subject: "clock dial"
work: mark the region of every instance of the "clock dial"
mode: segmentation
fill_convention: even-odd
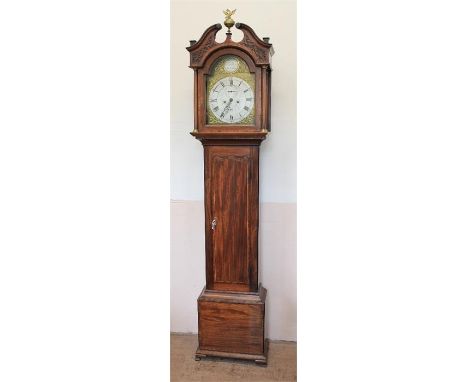
[[[209,106],[214,115],[220,120],[225,123],[238,123],[245,118],[252,112],[254,104],[254,93],[250,86],[243,80],[237,77],[232,76],[220,79],[217,83],[215,83],[209,95]]]
[[[239,62],[237,59],[233,58],[230,58],[226,60],[224,64],[224,70],[229,73],[232,73],[238,70],[239,66]]]
[[[254,124],[255,114],[255,75],[251,73],[245,61],[238,56],[232,55],[226,55],[219,58],[213,65],[207,78],[206,106],[207,120],[207,124],[214,124],[218,125],[231,124],[236,124],[249,125]]]

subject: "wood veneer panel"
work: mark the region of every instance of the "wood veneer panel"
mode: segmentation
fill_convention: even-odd
[[[211,201],[212,205],[212,213],[217,220],[217,225],[213,232],[213,243],[214,283],[237,283],[248,284],[248,218],[248,184],[249,170],[251,158],[245,149],[236,154],[226,155],[222,153],[214,154],[211,159],[211,171],[214,187]]]
[[[200,349],[234,353],[255,354],[262,354],[264,349],[263,323],[264,313],[264,304],[242,304],[204,301],[199,301],[199,345]]]
[[[258,286],[257,267],[258,237],[258,146],[205,146],[205,209],[206,231],[206,256],[207,288],[216,290],[247,291],[256,291]],[[216,220],[216,226],[212,229],[212,220]]]

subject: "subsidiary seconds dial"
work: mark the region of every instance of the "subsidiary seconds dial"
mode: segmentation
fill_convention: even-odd
[[[208,101],[210,109],[215,116],[224,123],[237,123],[241,121],[252,112],[254,104],[254,94],[251,87],[243,80],[237,77],[232,76],[223,78],[214,84],[210,92]]]

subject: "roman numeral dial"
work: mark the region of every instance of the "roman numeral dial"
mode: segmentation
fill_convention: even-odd
[[[252,89],[248,83],[242,79],[235,76],[227,76],[216,82],[212,87],[209,94],[208,105],[211,111],[222,123],[231,124],[239,123],[253,112],[255,95]]]

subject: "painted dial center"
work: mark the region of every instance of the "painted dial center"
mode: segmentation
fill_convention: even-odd
[[[254,96],[251,87],[243,80],[237,77],[230,76],[232,77],[226,77],[215,83],[209,95],[209,106],[214,115],[222,121],[228,123],[237,123],[249,115],[253,108],[254,102]]]

